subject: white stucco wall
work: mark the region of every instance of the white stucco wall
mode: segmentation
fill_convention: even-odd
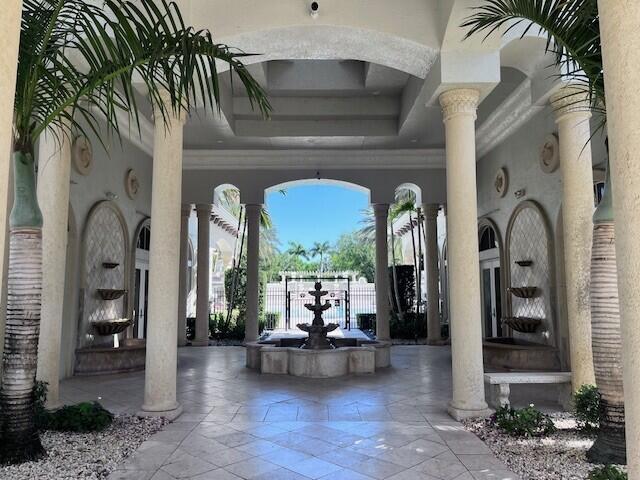
[[[544,138],[551,133],[558,133],[551,108],[546,108],[533,117],[511,136],[480,159],[477,165],[478,197],[478,218],[485,217],[494,221],[498,228],[498,233],[506,249],[506,235],[509,221],[516,207],[525,200],[531,200],[539,204],[551,229],[551,241],[555,271],[553,279],[556,285],[552,308],[556,338],[551,338],[549,343],[556,345],[560,350],[563,365],[567,367],[568,357],[568,338],[565,302],[565,287],[563,261],[562,223],[559,219],[562,199],[562,180],[559,168],[551,174],[543,173],[539,163],[539,151],[544,142]],[[508,191],[503,198],[499,198],[493,187],[496,172],[502,167],[507,170],[509,181]],[[593,164],[597,165],[605,160],[604,136],[597,132],[592,141],[593,155]],[[523,188],[526,192],[522,198],[516,198],[514,192]]]
[[[140,222],[150,214],[151,204],[151,175],[152,161],[150,156],[124,139],[121,145],[118,140],[111,141],[105,150],[95,138],[91,138],[94,155],[94,165],[89,175],[84,176],[72,169],[70,192],[70,201],[73,218],[71,224],[75,226],[70,229],[70,244],[67,257],[67,276],[62,336],[61,361],[61,378],[69,377],[73,371],[74,353],[78,343],[78,326],[80,319],[80,308],[81,296],[79,290],[82,286],[82,255],[83,233],[89,212],[96,203],[108,199],[107,191],[118,197],[112,200],[121,212],[126,222],[129,262],[125,267],[126,275],[130,274],[135,253],[132,249],[136,228]],[[140,189],[134,201],[129,198],[125,190],[125,174],[131,167],[136,171],[140,182]],[[128,285],[129,290],[133,290],[133,285]]]

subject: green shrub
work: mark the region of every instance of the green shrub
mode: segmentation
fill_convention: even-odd
[[[44,429],[47,423],[48,413],[45,407],[48,389],[48,382],[36,381],[33,389],[34,405],[34,415],[36,428],[40,429]]]
[[[359,313],[355,315],[358,328],[365,330],[370,330],[374,331],[376,323],[376,313]]]
[[[595,430],[599,428],[601,415],[601,396],[596,386],[592,385],[583,385],[575,394],[573,398],[576,418],[579,428],[583,430]]]
[[[390,326],[390,335],[392,339],[406,339],[425,338],[427,335],[426,319],[424,313],[417,314],[416,312],[405,312],[401,321],[399,314],[391,311]]]
[[[596,468],[589,473],[588,480],[628,480],[628,475],[617,467],[610,465],[605,466]]]
[[[554,433],[556,429],[550,417],[536,409],[531,405],[523,409],[514,409],[508,406],[501,407],[491,418],[492,423],[507,433],[513,436],[535,437],[539,437]]]
[[[76,405],[64,406],[59,409],[48,413],[46,425],[46,429],[51,430],[77,432],[90,432],[103,430],[111,424],[114,416],[97,402],[83,402]]]
[[[392,311],[396,313],[399,311],[398,304],[398,299],[403,312],[407,312],[413,309],[415,302],[415,269],[413,265],[397,265],[394,267],[389,265],[388,270],[391,293],[391,303]],[[398,292],[397,297],[395,292],[396,282],[394,282],[394,269],[397,282]]]

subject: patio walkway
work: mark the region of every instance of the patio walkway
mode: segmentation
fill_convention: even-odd
[[[447,347],[397,346],[392,349],[393,367],[370,376],[354,376],[324,380],[262,375],[244,368],[244,348],[237,347],[181,348],[179,352],[178,395],[185,412],[178,420],[152,436],[109,479],[164,480],[183,478],[203,480],[252,479],[285,480],[305,479],[350,480],[388,479],[399,480],[464,480],[485,479],[510,480],[519,478],[492,456],[485,444],[446,415],[446,404],[450,397],[450,351]],[[142,403],[143,373],[116,376],[75,378],[64,381],[62,385],[63,400],[70,402],[100,398],[104,406],[115,412],[135,412]]]

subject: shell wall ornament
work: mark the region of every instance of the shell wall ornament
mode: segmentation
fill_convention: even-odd
[[[140,183],[137,175],[134,169],[129,169],[126,174],[125,179],[125,189],[128,196],[132,200],[136,198],[140,189]]]
[[[540,150],[539,160],[542,171],[546,173],[552,173],[559,167],[559,144],[557,136],[554,134],[550,134],[545,137],[544,143]]]
[[[508,189],[508,176],[506,171],[504,168],[500,168],[497,172],[494,181],[494,188],[499,197],[504,197]]]
[[[87,176],[91,172],[93,165],[93,152],[91,142],[84,136],[80,135],[74,138],[72,149],[72,162],[75,169],[80,175]]]

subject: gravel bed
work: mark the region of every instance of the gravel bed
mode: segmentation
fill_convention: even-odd
[[[580,431],[576,427],[575,419],[568,413],[558,413],[550,415],[557,429],[556,433],[543,438],[524,438],[512,437],[492,425],[489,420],[481,419],[473,419],[464,421],[465,428],[474,433],[486,443],[497,458],[504,462],[513,472],[519,474],[522,480],[586,480],[590,471],[597,466],[588,462],[586,458],[586,452],[593,444],[595,437]]]
[[[0,478],[10,480],[40,480],[103,479],[118,466],[124,458],[132,454],[143,441],[163,427],[168,422],[161,418],[140,418],[128,415],[121,415],[114,418],[113,423],[104,431],[92,433],[73,433],[48,431],[41,434],[41,441],[48,455],[38,461],[24,463],[19,465],[0,466]]]

